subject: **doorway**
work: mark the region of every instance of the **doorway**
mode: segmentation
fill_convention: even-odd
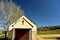
[[[15,39],[13,40],[29,40],[30,36],[29,38],[30,33],[29,35],[30,31],[29,33],[30,29],[15,29]]]

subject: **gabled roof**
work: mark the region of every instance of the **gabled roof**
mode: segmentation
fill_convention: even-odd
[[[19,20],[24,19],[33,29],[35,27],[36,29],[36,25],[29,20],[23,15],[23,16],[18,19],[17,22],[19,22]],[[14,23],[9,26],[10,27],[16,23],[15,21]]]
[[[32,27],[37,25],[35,25],[35,24],[28,19],[23,15],[20,19],[17,20],[17,21],[23,18],[25,21],[29,23]]]

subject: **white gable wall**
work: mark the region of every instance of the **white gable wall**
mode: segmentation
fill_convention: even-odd
[[[13,29],[14,28],[32,28],[32,31],[36,31],[37,29],[36,30],[36,25],[35,25],[24,16],[21,17],[21,18],[17,20],[18,21],[14,23],[11,25],[10,24],[9,31]],[[32,25],[30,25],[22,18],[24,18],[31,24],[32,24],[33,27],[30,26]],[[24,24],[22,24],[22,21],[24,20]],[[13,28],[12,26],[13,24],[14,26]]]
[[[14,28],[32,28],[24,19],[24,24],[22,24],[22,21],[23,19],[19,20],[16,22],[16,25],[15,23],[10,26],[9,29],[10,30]],[[11,26],[14,25],[14,27]]]

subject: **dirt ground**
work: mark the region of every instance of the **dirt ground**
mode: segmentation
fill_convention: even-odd
[[[60,40],[60,34],[52,34],[50,35],[37,35],[37,40]]]

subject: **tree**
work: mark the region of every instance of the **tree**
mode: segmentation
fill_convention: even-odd
[[[32,20],[33,19],[28,19],[33,23],[35,24],[37,23]]]
[[[2,12],[4,21],[5,33],[5,38],[7,33],[8,29],[7,31],[9,25],[16,21],[18,19],[23,15],[23,11],[21,10],[20,6],[16,5],[13,1],[12,3],[12,0],[10,0],[8,3],[8,0],[2,1],[4,0],[1,0],[0,3],[0,11]]]

